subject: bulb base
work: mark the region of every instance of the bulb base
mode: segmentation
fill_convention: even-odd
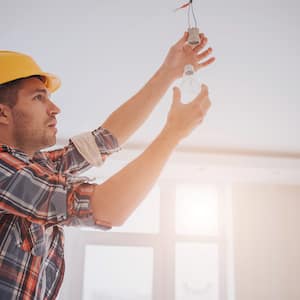
[[[191,45],[196,45],[200,43],[199,32],[199,28],[195,27],[192,27],[188,28],[188,30],[189,35],[188,38],[188,43]]]
[[[194,67],[190,64],[186,65],[184,67],[184,75],[193,75],[195,72]]]

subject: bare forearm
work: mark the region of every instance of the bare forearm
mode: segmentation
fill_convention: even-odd
[[[122,144],[143,124],[156,105],[163,96],[172,82],[182,76],[184,66],[188,64],[192,64],[196,70],[209,65],[214,61],[213,57],[205,61],[212,51],[211,48],[199,53],[205,46],[207,42],[207,39],[203,33],[199,37],[201,41],[200,44],[193,48],[187,45],[188,32],[186,32],[179,41],[171,47],[164,61],[159,69],[154,75],[140,91],[112,113],[102,126],[112,132],[117,138],[120,144]]]
[[[114,134],[118,140],[120,145],[124,143],[146,120],[173,81],[174,80],[162,66],[140,91],[122,105],[109,116],[102,126]]]
[[[190,132],[202,122],[204,117],[210,106],[210,102],[207,86],[202,85],[201,91],[195,99],[186,105],[180,102],[180,91],[177,87],[173,89],[173,102],[169,112],[166,124],[161,133],[141,155],[124,168],[101,185],[96,186],[91,203],[95,220],[101,223],[108,222],[114,225],[121,225],[144,198],[151,188],[160,174],[171,153],[176,146],[178,142],[190,134]]]
[[[95,190],[92,200],[92,207],[95,219],[107,221],[116,226],[121,225],[128,217],[144,198],[152,187],[162,170],[170,155],[178,142],[178,138],[169,135],[167,131],[163,131],[146,150],[138,157],[128,165],[101,185],[98,185]]]

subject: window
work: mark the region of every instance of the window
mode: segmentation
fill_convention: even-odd
[[[152,300],[152,294],[153,252],[151,248],[141,247],[97,246],[92,245],[87,245],[85,251],[84,279],[83,288],[83,300],[115,299],[124,300]]]
[[[159,195],[160,191],[158,186],[156,185],[149,193],[147,197],[133,213],[123,226],[112,228],[111,232],[120,232],[153,233],[158,233],[160,224],[159,217],[160,196]]]
[[[77,299],[92,300],[96,299],[131,300],[137,299],[158,300],[166,299],[171,300],[231,300],[227,292],[228,281],[227,276],[230,265],[227,258],[229,253],[227,227],[227,212],[230,208],[229,203],[226,199],[225,187],[214,184],[184,183],[174,180],[160,180],[124,226],[107,232],[91,230],[71,229],[67,230],[66,239],[67,270],[61,299]]]
[[[175,219],[176,225],[176,233],[185,235],[205,235],[216,236],[218,232],[218,219],[219,215],[218,208],[218,195],[216,187],[214,185],[188,184],[181,184],[176,187],[176,215]]]
[[[218,248],[216,244],[186,243],[176,243],[176,299],[181,300],[196,300],[200,299],[215,300],[219,300],[219,292],[218,285],[219,287],[218,277],[219,271],[218,252]]]
[[[219,272],[219,260],[217,239],[213,242],[202,242],[199,238],[207,236],[217,238],[218,234],[219,216],[218,204],[219,200],[216,186],[212,185],[194,184],[179,184],[176,188],[175,218],[176,228],[176,236],[181,235],[181,242],[176,238],[176,243],[175,262],[176,266],[175,270],[176,282],[176,300],[182,300],[189,299],[218,300],[219,290],[218,276]],[[196,236],[191,240],[188,236]]]

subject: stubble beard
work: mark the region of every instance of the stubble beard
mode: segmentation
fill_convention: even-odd
[[[24,118],[19,116],[15,121],[14,132],[13,130],[15,143],[17,148],[26,152],[35,152],[48,147],[55,145],[56,141],[56,136],[53,132],[53,135],[50,134],[50,129],[46,125],[40,126],[33,126],[29,120],[29,122]]]
[[[14,135],[17,147],[17,148],[22,149],[27,149],[31,151],[31,152],[35,152],[48,147],[55,145],[56,141],[56,137],[54,135],[53,137],[47,136],[45,131],[37,130],[27,130],[23,128],[21,130],[20,128],[15,130]]]

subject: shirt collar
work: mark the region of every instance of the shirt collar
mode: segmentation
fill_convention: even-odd
[[[0,153],[2,152],[6,152],[28,163],[29,163],[31,159],[30,158],[26,153],[18,149],[10,147],[10,146],[2,144],[1,146],[0,144]]]

